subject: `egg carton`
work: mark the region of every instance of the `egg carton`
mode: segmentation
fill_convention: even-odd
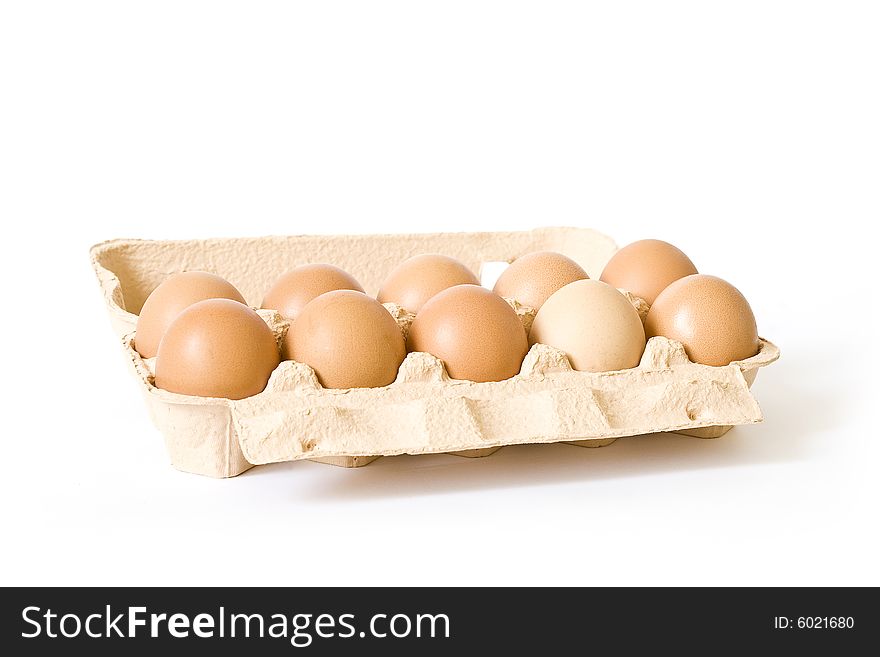
[[[734,425],[761,422],[762,413],[750,390],[759,368],[778,359],[779,349],[762,338],[758,355],[720,368],[690,363],[681,344],[659,336],[649,340],[639,366],[628,370],[596,373],[573,371],[564,353],[545,344],[532,345],[517,376],[501,382],[478,383],[450,379],[441,361],[427,353],[408,353],[393,384],[382,388],[337,390],[322,388],[310,366],[290,360],[280,363],[262,394],[239,400],[195,397],[168,392],[154,387],[154,359],[143,359],[133,347],[137,315],[149,293],[171,273],[189,270],[211,271],[231,281],[255,309],[278,275],[299,264],[332,263],[353,274],[373,297],[387,274],[403,260],[420,253],[444,253],[480,272],[486,263],[509,262],[531,251],[555,250],[576,261],[595,279],[617,248],[611,239],[588,228],[543,228],[530,231],[391,235],[291,236],[180,241],[114,240],[92,246],[91,258],[112,322],[145,397],[152,420],[163,434],[172,464],[180,470],[216,477],[233,477],[258,464],[307,459],[348,467],[364,466],[382,455],[448,453],[464,456],[487,456],[505,445],[564,442],[583,447],[605,446],[620,437],[668,431],[705,438],[719,437]],[[260,311],[280,342],[288,325],[276,312]],[[386,304],[404,332],[412,318],[405,310]],[[535,311],[509,300],[527,327]],[[628,295],[643,317],[647,308],[643,301]]]

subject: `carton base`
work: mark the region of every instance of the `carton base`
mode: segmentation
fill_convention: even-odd
[[[330,456],[310,459],[309,460],[314,462],[347,468],[353,468],[362,467],[380,458],[380,456]]]
[[[496,452],[502,448],[500,447],[491,447],[489,448],[480,448],[460,451],[448,452],[448,454],[468,458],[480,458],[488,456]]]
[[[565,444],[576,446],[578,447],[595,448],[607,446],[615,442],[618,438],[606,438],[608,439],[588,440],[565,441]]]
[[[686,429],[674,432],[682,435],[704,439],[713,439],[721,437],[734,427],[731,425],[720,425],[718,426],[702,427],[700,428]]]

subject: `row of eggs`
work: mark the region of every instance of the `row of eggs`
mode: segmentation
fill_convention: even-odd
[[[374,300],[350,274],[330,264],[301,265],[282,275],[267,292],[261,305],[291,321],[279,351],[273,332],[231,283],[212,273],[191,271],[171,275],[149,295],[138,317],[134,348],[145,358],[155,357],[155,385],[180,394],[238,399],[261,393],[280,360],[294,360],[310,365],[324,388],[381,387],[392,383],[407,352],[424,351],[443,361],[450,378],[480,382],[499,381],[516,375],[531,344],[542,343],[564,350],[575,370],[598,372],[628,369],[638,365],[648,338],[660,335],[682,342],[691,361],[717,366],[754,356],[759,347],[756,324],[749,304],[735,287],[716,277],[699,274],[690,259],[676,247],[658,240],[640,240],[616,252],[597,280],[591,280],[579,265],[562,254],[544,251],[527,254],[515,260],[499,277],[492,291],[481,286],[475,274],[461,262],[446,256],[428,253],[408,259],[390,273]],[[406,338],[383,303],[394,303],[415,315]],[[529,334],[507,298],[537,310]],[[651,306],[644,323],[621,289],[645,300]]]

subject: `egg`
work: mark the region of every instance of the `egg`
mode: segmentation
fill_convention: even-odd
[[[226,299],[208,299],[191,305],[180,313],[169,326],[160,343],[155,366],[155,385],[167,391],[195,396],[240,399],[254,395],[264,390],[271,374],[280,361],[277,343],[273,332],[254,310],[241,303]]]
[[[595,280],[582,280],[568,284],[550,296],[536,314],[529,336],[530,343],[541,343],[555,347],[565,352],[573,368],[580,371],[601,372],[628,369],[638,365],[646,345],[645,333],[637,311],[627,298],[611,285]]]
[[[275,309],[286,319],[295,319],[307,303],[321,294],[336,290],[352,290],[363,293],[364,289],[354,277],[338,267],[327,264],[308,264],[299,266],[280,276],[266,294],[260,306],[265,309]]]
[[[503,297],[513,299],[536,310],[555,292],[569,283],[590,278],[585,270],[571,259],[559,253],[547,251],[529,253],[518,258],[499,276],[493,291]]]
[[[414,314],[418,313],[426,302],[438,293],[455,285],[466,284],[480,285],[479,279],[467,266],[454,258],[437,254],[424,254],[409,258],[399,265],[387,276],[380,289],[377,298],[380,303],[392,302]]]
[[[715,366],[721,366],[753,356],[758,352],[760,346],[754,314],[748,302],[739,290],[729,283],[717,277],[707,275],[695,274],[677,280],[661,292],[648,312],[645,328],[648,337],[663,336],[682,343],[688,356],[693,362]]]
[[[413,321],[408,334],[408,350],[430,353],[443,361],[450,378],[481,382],[500,381],[518,374],[528,349],[527,337],[520,320],[509,304],[493,292],[476,285],[465,284],[451,287],[432,297],[421,309]]]
[[[405,341],[398,325],[387,309],[374,299],[361,293],[349,290],[337,290],[320,295],[306,304],[287,332],[282,347],[282,357],[310,365],[315,372],[320,383],[326,388],[362,388],[383,387],[393,382],[406,355]]]
[[[213,298],[223,298],[245,303],[245,299],[235,287],[223,278],[211,273],[200,271],[191,271],[173,274],[161,283],[148,297],[144,304],[137,320],[135,340],[135,348],[143,358],[156,357],[161,339],[169,326],[179,313],[194,303]]]
[[[652,304],[661,291],[673,282],[685,276],[697,273],[697,269],[687,255],[673,245],[663,241],[652,239],[647,239],[632,243],[616,252],[606,265],[599,279],[617,288],[624,289]]]

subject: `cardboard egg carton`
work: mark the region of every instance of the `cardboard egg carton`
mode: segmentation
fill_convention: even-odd
[[[434,252],[455,257],[479,273],[484,263],[507,262],[532,251],[553,250],[573,258],[595,279],[616,249],[610,238],[585,228],[546,228],[515,232],[384,235],[306,236],[170,241],[114,240],[93,246],[90,254],[113,324],[146,399],[151,418],[163,434],[173,466],[185,471],[217,477],[232,477],[258,464],[307,459],[351,467],[363,465],[383,455],[441,453],[483,457],[508,444],[566,442],[581,446],[603,446],[621,437],[669,430],[707,438],[720,436],[733,425],[762,422],[761,410],[749,390],[759,368],[779,358],[778,348],[763,339],[757,356],[719,368],[690,363],[681,344],[661,337],[650,339],[638,368],[606,373],[573,372],[563,351],[538,343],[528,352],[519,374],[503,382],[477,383],[450,379],[440,360],[426,353],[408,353],[394,383],[383,388],[339,390],[323,389],[309,366],[291,360],[280,363],[262,394],[240,400],[193,397],[160,390],[153,385],[154,359],[142,359],[133,346],[137,314],[149,293],[170,274],[191,269],[218,273],[237,287],[251,306],[258,307],[264,293],[280,274],[299,264],[322,262],[338,265],[359,280],[368,294],[375,295],[386,274],[409,256]],[[258,311],[280,341],[288,325],[275,311]],[[412,316],[404,310],[385,304],[405,333]],[[509,300],[527,327],[534,314],[531,309]],[[642,300],[628,295],[643,317],[647,308]]]

